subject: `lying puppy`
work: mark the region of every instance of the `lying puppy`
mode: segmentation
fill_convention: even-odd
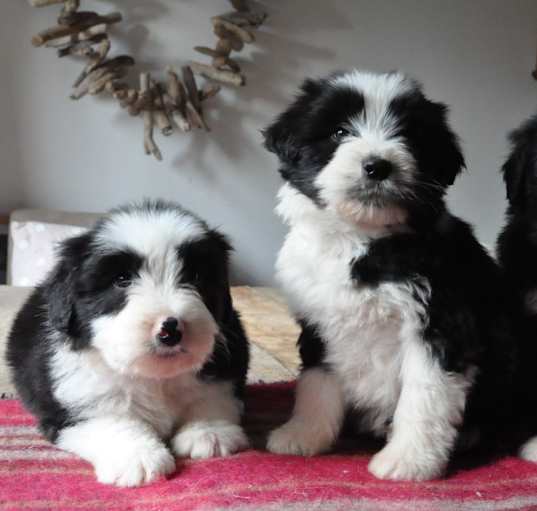
[[[446,106],[428,99],[416,82],[399,73],[380,74],[352,71],[317,80],[306,80],[297,99],[265,132],[266,147],[278,155],[283,179],[277,210],[290,229],[277,261],[277,273],[302,331],[298,342],[303,368],[297,386],[295,407],[291,420],[271,433],[267,448],[275,453],[313,455],[330,449],[339,434],[346,411],[358,411],[358,429],[388,438],[386,446],[370,460],[369,470],[379,478],[402,480],[426,480],[442,475],[462,429],[490,423],[510,415],[517,353],[509,316],[504,310],[505,295],[498,267],[474,237],[471,227],[448,212],[443,196],[465,164],[460,147],[446,120]]]
[[[58,263],[42,284],[38,286],[17,316],[9,338],[7,356],[18,392],[25,405],[36,417],[45,436],[58,447],[76,454],[93,464],[99,481],[120,486],[137,486],[175,470],[174,455],[198,458],[228,455],[249,445],[239,424],[242,408],[241,400],[248,363],[248,344],[238,316],[232,306],[228,280],[228,256],[230,246],[224,236],[175,204],[160,202],[145,202],[114,210],[89,232],[63,242]]]
[[[516,303],[521,315],[520,321],[526,341],[523,347],[523,358],[522,385],[528,397],[534,394],[535,380],[530,376],[534,374],[537,357],[537,186],[537,116],[533,116],[510,135],[512,147],[510,155],[502,168],[508,198],[507,224],[498,239],[498,258],[506,276]],[[521,457],[537,463],[537,438],[533,438],[524,444],[520,451]],[[526,408],[535,410],[534,402]]]

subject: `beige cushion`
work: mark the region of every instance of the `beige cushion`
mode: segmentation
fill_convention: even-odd
[[[292,380],[297,376],[299,361],[295,343],[298,336],[298,328],[289,315],[284,302],[278,293],[269,288],[235,287],[232,291],[235,306],[240,312],[248,335],[251,341],[251,360],[248,382],[271,382]],[[0,395],[7,397],[14,395],[14,390],[9,380],[9,375],[4,356],[7,337],[13,320],[17,312],[33,288],[0,286],[0,364]]]
[[[90,228],[102,215],[102,214],[34,209],[22,209],[11,212],[8,247],[7,283],[11,285],[35,285],[50,266],[50,257],[55,243],[69,235],[76,234],[80,230],[75,228]],[[35,259],[42,262],[42,264],[33,266],[28,263],[26,255],[31,258],[36,252],[41,254]],[[54,226],[62,226],[58,228]]]

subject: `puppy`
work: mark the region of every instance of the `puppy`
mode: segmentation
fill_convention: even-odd
[[[241,400],[248,363],[248,344],[237,313],[233,309],[228,280],[228,255],[231,248],[225,237],[192,214],[171,203],[148,201],[114,210],[87,233],[67,240],[62,244],[56,266],[43,283],[37,287],[16,318],[8,342],[7,357],[18,392],[25,405],[36,417],[43,434],[58,447],[92,462],[99,482],[122,486],[138,486],[175,470],[174,455],[198,458],[226,455],[247,447],[247,439],[239,424],[243,405]]]
[[[313,455],[330,449],[337,437],[347,411],[357,412],[357,429],[387,438],[387,445],[370,460],[369,471],[379,478],[399,480],[424,480],[443,475],[462,428],[472,431],[481,424],[491,424],[510,415],[517,353],[511,318],[506,312],[500,270],[476,239],[469,225],[448,212],[443,196],[465,164],[459,144],[446,119],[447,106],[427,99],[418,83],[400,73],[376,74],[354,70],[315,80],[306,80],[293,104],[265,131],[265,146],[279,157],[281,174],[285,182],[280,191],[277,211],[290,228],[277,260],[277,275],[286,293],[291,309],[303,329],[298,342],[303,368],[297,384],[295,409],[290,420],[270,434],[267,448],[274,453]]]
[[[537,357],[537,215],[537,116],[533,116],[510,134],[511,152],[502,168],[502,173],[506,186],[508,205],[506,226],[498,238],[497,251],[499,260],[508,281],[513,299],[520,314],[521,335],[526,340],[522,347],[524,369],[521,374],[523,380],[521,384],[529,398],[535,385],[533,377],[535,361]],[[537,437],[525,442],[520,451],[521,457],[537,463]],[[535,403],[525,404],[526,408],[535,411]],[[536,425],[533,417],[534,430]]]

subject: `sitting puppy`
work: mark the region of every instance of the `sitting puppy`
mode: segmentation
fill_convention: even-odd
[[[93,464],[99,481],[120,486],[138,486],[175,470],[174,454],[196,458],[226,455],[247,447],[247,439],[239,425],[242,408],[241,400],[248,363],[248,344],[237,313],[233,310],[228,281],[228,254],[231,248],[224,236],[190,213],[171,203],[147,202],[114,210],[87,233],[67,240],[62,244],[57,265],[42,284],[38,286],[17,316],[9,338],[7,356],[18,392],[25,405],[36,417],[45,436],[58,447],[76,454]]]
[[[502,168],[503,177],[506,185],[508,203],[507,224],[498,239],[498,258],[511,289],[514,300],[521,314],[520,323],[523,329],[523,338],[527,341],[523,347],[523,362],[525,369],[521,374],[527,379],[521,383],[529,396],[534,393],[529,390],[535,388],[535,381],[528,381],[527,377],[534,374],[537,355],[537,194],[537,115],[527,121],[510,135],[512,147],[510,155]],[[524,444],[520,451],[521,457],[537,463],[537,437]],[[535,403],[531,409],[535,410]]]
[[[456,137],[447,125],[445,105],[427,99],[418,83],[399,73],[380,74],[352,71],[306,82],[293,104],[265,131],[266,148],[278,155],[284,180],[277,210],[290,229],[277,260],[277,273],[302,331],[298,342],[303,368],[297,385],[295,406],[291,420],[271,433],[267,448],[274,453],[313,455],[330,449],[340,432],[346,411],[358,412],[358,429],[388,438],[387,444],[371,461],[368,468],[376,477],[399,480],[426,480],[442,475],[463,427],[472,432],[481,424],[491,424],[510,415],[517,355],[510,317],[504,309],[505,296],[498,267],[474,237],[471,227],[448,212],[443,196],[465,164]]]

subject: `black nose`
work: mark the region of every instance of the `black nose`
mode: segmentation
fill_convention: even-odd
[[[384,180],[389,177],[393,170],[393,165],[387,160],[380,158],[375,158],[367,159],[363,164],[363,168],[368,178],[380,181]]]
[[[159,332],[157,336],[158,341],[168,346],[174,346],[180,343],[182,338],[182,332],[178,328],[179,323],[177,319],[172,317],[168,317],[162,324]]]

